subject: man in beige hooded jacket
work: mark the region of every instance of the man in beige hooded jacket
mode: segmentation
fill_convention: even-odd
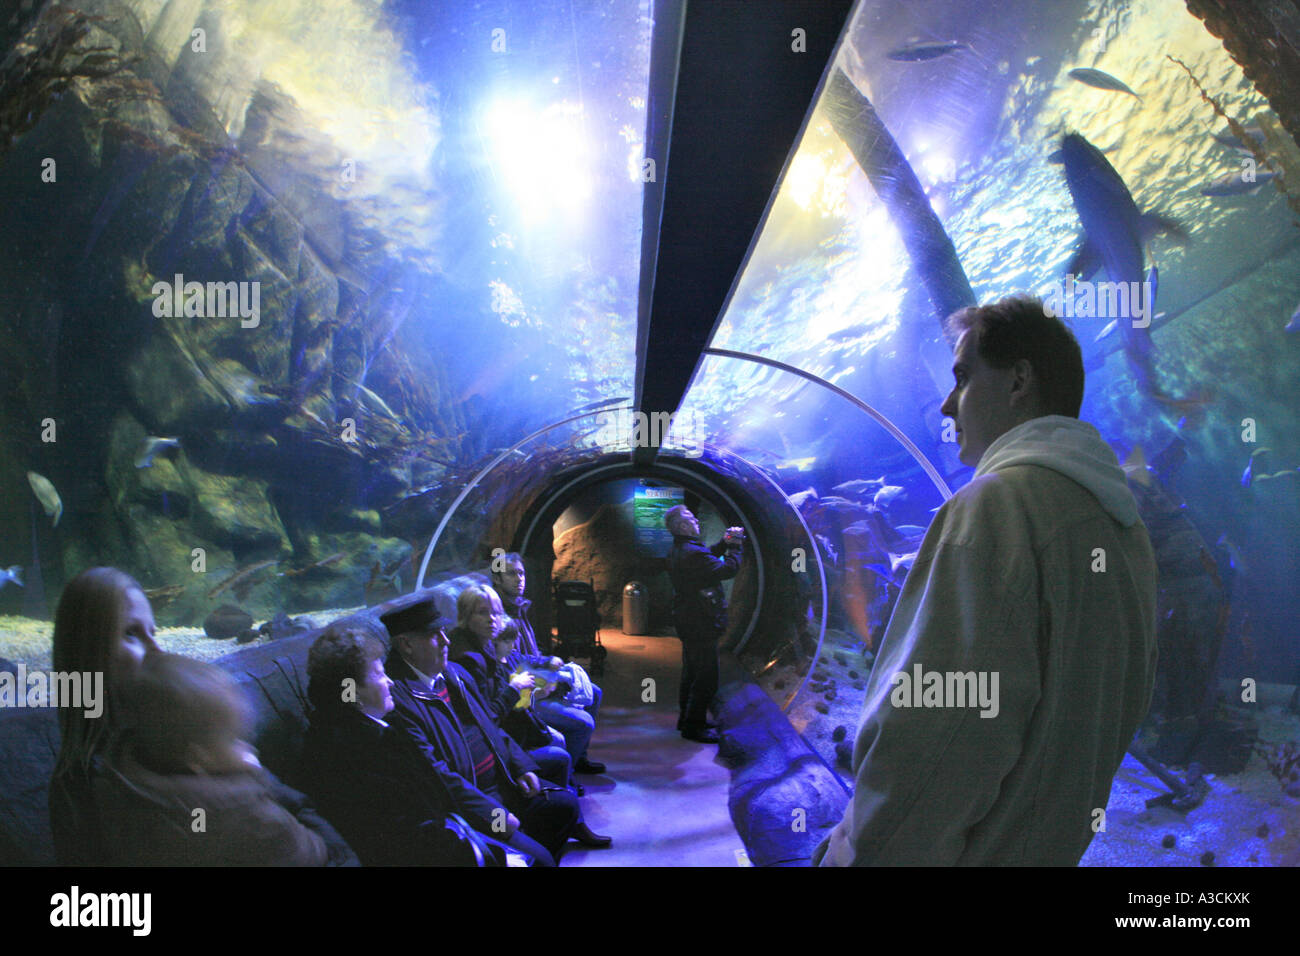
[[[1034,300],[1015,299],[957,313],[948,322],[957,342],[953,369],[956,383],[941,412],[955,419],[963,463],[977,466],[974,478],[938,511],[908,575],[872,671],[852,759],[856,790],[846,813],[813,858],[820,865],[1076,865],[1100,824],[1115,772],[1149,705],[1155,677],[1156,566],[1148,536],[1115,455],[1092,426],[1078,421],[1084,378],[1079,346],[1067,328]]]

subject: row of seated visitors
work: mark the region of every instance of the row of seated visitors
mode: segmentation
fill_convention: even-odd
[[[98,567],[80,575],[66,587],[55,621],[55,670],[104,670],[109,688],[105,711],[96,721],[69,707],[59,711],[62,746],[50,791],[51,821],[59,862],[66,864],[155,865],[391,865],[525,862],[553,866],[571,838],[593,848],[611,844],[584,824],[570,777],[575,766],[593,773],[585,752],[600,695],[579,668],[541,654],[524,654],[524,629],[506,616],[494,589],[480,586],[461,594],[454,636],[474,674],[448,659],[452,644],[430,599],[375,620],[361,616],[331,625],[312,645],[308,663],[311,718],[299,781],[310,798],[282,784],[260,765],[246,738],[250,711],[233,679],[219,668],[157,649],[151,610],[138,584],[122,572]],[[573,742],[542,719],[537,701],[545,677],[568,679],[551,702],[581,729]]]

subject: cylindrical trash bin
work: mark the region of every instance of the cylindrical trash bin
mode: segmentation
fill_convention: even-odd
[[[630,581],[625,587],[623,593],[623,616],[622,631],[628,635],[643,635],[648,633],[648,597],[646,589],[640,582]]]

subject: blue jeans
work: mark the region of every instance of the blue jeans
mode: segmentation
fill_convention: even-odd
[[[538,714],[546,723],[563,734],[565,738],[565,747],[575,764],[585,758],[590,740],[594,731],[595,723],[602,697],[601,688],[593,683],[593,703],[584,708],[566,705],[560,700],[544,699],[535,705]]]
[[[530,757],[538,764],[540,771],[539,777],[567,788],[571,785],[572,757],[563,747],[552,745],[538,748],[528,751]]]

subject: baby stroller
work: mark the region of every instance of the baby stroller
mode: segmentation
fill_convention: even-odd
[[[555,653],[564,659],[587,658],[590,662],[589,672],[597,676],[603,674],[603,664],[608,650],[601,645],[599,637],[600,622],[595,591],[592,583],[577,581],[557,581],[554,586],[554,603],[557,634]]]

